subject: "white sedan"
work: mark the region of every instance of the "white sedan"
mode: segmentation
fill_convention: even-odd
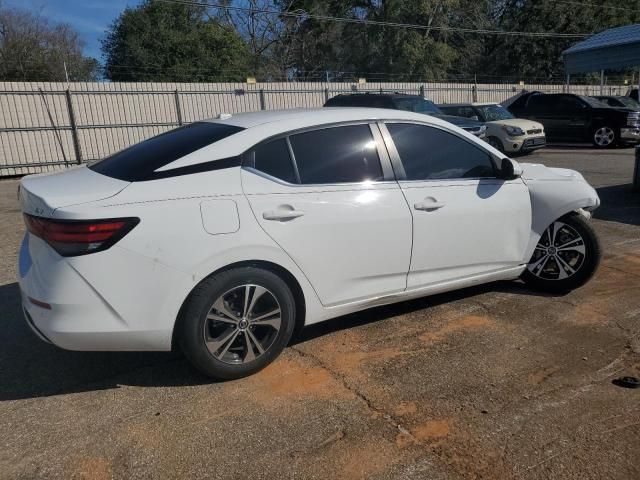
[[[211,377],[230,379],[254,373],[275,359],[298,328],[363,309],[492,281],[522,278],[532,286],[561,292],[581,286],[594,274],[601,254],[597,239],[586,220],[600,202],[594,189],[575,171],[516,163],[474,136],[436,118],[404,111],[360,108],[335,108],[222,115],[217,119],[193,123],[145,141],[95,163],[55,174],[27,176],[21,180],[19,196],[27,228],[19,258],[19,279],[26,321],[42,339],[70,350],[168,350],[179,346],[195,366]]]

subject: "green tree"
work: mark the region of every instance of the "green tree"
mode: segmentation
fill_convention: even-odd
[[[494,22],[497,29],[509,31],[532,32],[554,32],[584,34],[596,33],[606,29],[640,21],[640,3],[636,0],[625,6],[615,0],[601,0],[597,6],[594,2],[568,2],[552,0],[504,0],[496,2]],[[494,75],[511,76],[513,80],[524,80],[542,82],[563,79],[564,69],[561,55],[564,50],[580,40],[575,38],[548,38],[495,36],[485,39],[485,71]]]
[[[111,26],[102,44],[102,49],[106,57],[105,74],[112,81],[242,81],[249,72],[247,60],[249,56],[247,45],[231,26],[223,24],[216,18],[208,15],[206,6],[166,3],[147,0],[135,8],[127,8]]]
[[[0,7],[0,81],[64,81],[68,78],[72,81],[90,81],[98,78],[98,62],[94,59],[82,55],[83,43],[74,30],[68,24],[59,24],[51,25],[46,19],[22,10]]]

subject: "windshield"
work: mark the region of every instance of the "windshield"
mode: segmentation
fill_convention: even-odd
[[[476,108],[480,111],[483,117],[486,122],[502,120],[513,119],[515,118],[509,111],[500,105],[495,105],[477,106]]]
[[[441,114],[443,113],[433,102],[421,97],[408,97],[406,98],[394,98],[393,100],[397,109],[426,114],[432,113],[435,114]]]
[[[593,107],[598,108],[609,107],[611,106],[597,99],[592,97],[579,95],[578,97],[581,99],[590,106]]]
[[[618,96],[620,97],[614,97],[619,101],[626,107],[636,109],[640,109],[640,103],[630,97]]]

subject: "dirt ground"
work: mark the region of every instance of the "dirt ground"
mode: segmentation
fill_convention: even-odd
[[[517,282],[503,282],[370,310],[311,327],[271,367],[248,379],[214,384],[193,371],[179,354],[93,353],[67,352],[41,342],[29,331],[21,316],[15,262],[23,227],[16,200],[17,181],[0,181],[0,474],[0,478],[83,478],[94,479],[165,478],[284,479],[288,478],[457,479],[640,479],[640,391],[616,387],[611,380],[622,375],[640,375],[640,195],[629,192],[634,153],[629,149],[606,151],[555,148],[538,152],[523,160],[578,169],[597,188],[604,204],[593,222],[603,242],[604,260],[595,278],[584,288],[564,296],[551,296],[532,291]]]

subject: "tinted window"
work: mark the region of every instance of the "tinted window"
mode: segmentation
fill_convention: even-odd
[[[258,146],[253,153],[253,158],[250,166],[260,171],[272,176],[290,183],[297,183],[295,173],[286,141],[285,139],[278,139]]]
[[[398,97],[394,99],[394,106],[400,110],[429,114],[429,113],[442,114],[443,112],[432,102],[421,97]]]
[[[368,125],[353,125],[312,131],[291,136],[290,139],[302,183],[309,184],[318,184],[371,181],[382,180],[383,176],[375,143]]]
[[[463,106],[456,107],[452,107],[440,106],[441,110],[443,110],[446,114],[456,116],[468,118],[477,117],[477,113],[471,107]]]
[[[461,178],[491,177],[495,176],[492,163],[488,153],[466,141],[450,133],[431,127],[412,124],[390,123],[387,127],[393,139],[401,159],[408,180],[446,179]]]
[[[393,103],[389,98],[375,94],[368,95],[341,95],[332,98],[326,102],[325,106],[330,107],[332,106],[381,108],[393,108]]]
[[[555,105],[558,99],[549,95],[539,94],[537,95],[532,95],[527,103],[527,107],[530,108],[540,110],[554,110]]]
[[[127,181],[140,181],[171,176],[170,171],[153,173],[158,169],[184,156],[236,133],[244,129],[236,126],[207,122],[198,122],[172,130],[139,143],[103,159],[90,165],[89,168],[104,175]],[[198,169],[176,169],[175,174],[192,173]],[[218,165],[226,165],[231,163],[227,162]],[[215,168],[212,161],[211,167]]]

